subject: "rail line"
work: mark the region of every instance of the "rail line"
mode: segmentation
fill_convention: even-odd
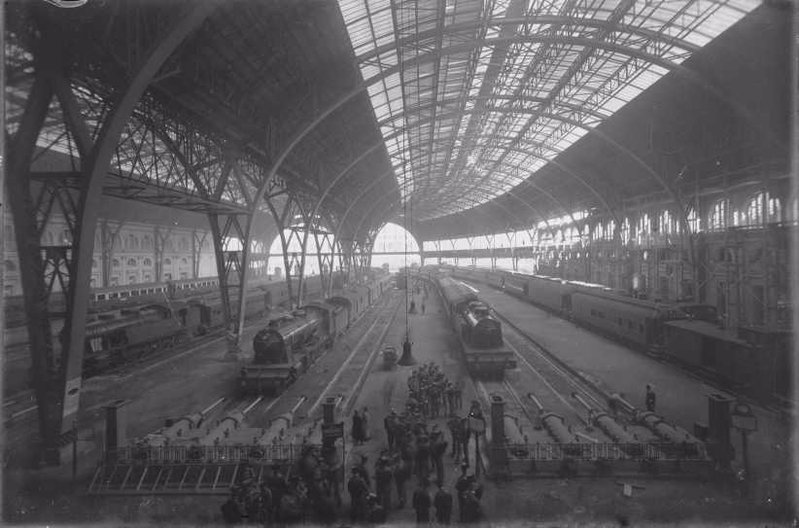
[[[504,337],[522,363],[543,379],[545,378],[551,390],[559,394],[561,400],[578,414],[581,414],[574,403],[568,399],[573,392],[591,401],[597,408],[606,409],[609,396],[570,367],[503,315],[494,310],[494,314],[508,327],[514,332],[504,332]],[[520,349],[530,353],[522,353]]]
[[[396,316],[401,304],[398,299],[390,299],[375,316],[375,320],[355,345],[347,358],[328,383],[308,411],[309,416],[318,409],[319,405],[331,394],[335,393],[335,389],[345,371],[350,370],[350,365],[361,366],[358,377],[351,390],[347,391],[342,404],[345,414],[357,400],[366,377],[371,369],[382,343]],[[364,359],[362,352],[366,348],[369,352]]]

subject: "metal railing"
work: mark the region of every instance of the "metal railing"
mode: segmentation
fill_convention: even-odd
[[[583,460],[587,461],[610,460],[682,461],[697,460],[708,460],[704,445],[696,443],[675,444],[671,443],[633,443],[629,444],[615,443],[529,443],[527,444],[507,444],[503,446],[491,448],[493,455],[506,456],[512,459],[541,461],[552,460]]]
[[[184,464],[188,463],[207,464],[211,463],[220,464],[246,462],[266,464],[291,462],[298,461],[307,448],[321,448],[321,446],[309,444],[275,444],[273,445],[210,446],[128,446],[107,451],[106,460],[121,464],[145,465],[154,464]]]

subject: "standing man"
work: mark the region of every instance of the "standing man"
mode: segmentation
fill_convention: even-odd
[[[386,433],[388,445],[389,450],[393,450],[395,442],[394,434],[396,429],[397,423],[397,417],[396,412],[392,409],[389,414],[384,420],[384,426]]]
[[[647,384],[646,386],[646,390],[645,403],[647,411],[655,413],[656,396],[654,391],[651,385]]]
[[[400,509],[404,508],[406,501],[406,483],[410,475],[410,465],[399,453],[394,456],[394,464],[393,475],[397,491],[398,501],[398,506]]]
[[[438,490],[434,498],[434,504],[436,512],[436,519],[439,524],[450,524],[453,501],[452,495],[443,486],[443,482],[439,481],[438,484]]]
[[[437,426],[434,426],[432,437],[431,453],[431,457],[436,473],[437,482],[444,483],[444,471],[443,456],[446,451],[447,444],[441,431],[437,430]]]
[[[348,489],[351,500],[351,509],[350,518],[353,523],[365,518],[366,508],[366,499],[368,492],[368,487],[357,470],[354,467],[351,472],[351,476],[348,482]]]
[[[465,522],[466,518],[465,507],[465,502],[466,494],[470,488],[471,484],[471,480],[466,473],[468,468],[468,464],[461,464],[461,474],[456,483],[456,489],[459,506],[459,516],[460,522]]]
[[[391,490],[393,477],[391,468],[388,457],[382,456],[378,459],[378,463],[375,472],[376,489],[377,499],[386,513],[391,510]]]
[[[414,492],[413,501],[413,506],[416,512],[416,519],[418,524],[429,523],[429,512],[432,502],[429,492],[427,491],[428,481],[427,477],[420,480],[419,488]]]
[[[454,414],[448,421],[448,426],[452,440],[452,450],[451,455],[454,459],[456,463],[460,461],[461,454],[463,449],[463,433],[461,429],[461,418]]]

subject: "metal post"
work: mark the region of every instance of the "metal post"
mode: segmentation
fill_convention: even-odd
[[[72,433],[73,437],[72,440],[72,476],[73,484],[76,480],[77,476],[77,450],[78,434],[77,421],[73,421],[73,426]]]
[[[748,431],[743,429],[741,431],[742,451],[742,455],[744,470],[744,476],[743,485],[744,493],[748,495],[749,488],[748,484],[750,479],[750,470],[748,452]]]

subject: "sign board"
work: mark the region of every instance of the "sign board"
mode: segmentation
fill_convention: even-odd
[[[480,433],[484,433],[486,429],[486,424],[484,420],[470,416],[468,419],[469,429],[471,432]]]
[[[322,424],[322,439],[328,439],[343,438],[344,434],[344,425],[343,421],[338,423],[330,424]]]
[[[745,415],[731,414],[731,421],[733,426],[738,429],[744,431],[757,431],[757,419],[754,415],[748,416]]]
[[[757,431],[757,419],[749,405],[741,402],[736,402],[730,415],[732,424],[736,428],[742,431]]]

